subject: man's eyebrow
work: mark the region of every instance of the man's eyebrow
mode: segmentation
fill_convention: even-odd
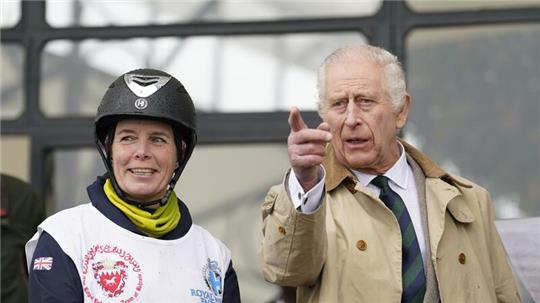
[[[364,91],[360,92],[355,92],[352,94],[354,98],[361,97],[374,98],[376,97],[376,93],[372,92]],[[349,98],[349,94],[338,92],[338,93],[331,94],[333,93],[328,94],[328,98],[330,99],[334,99]]]

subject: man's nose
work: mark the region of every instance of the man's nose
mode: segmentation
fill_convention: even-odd
[[[348,127],[353,127],[361,123],[361,119],[359,110],[354,101],[355,100],[349,100],[346,111],[345,116],[345,125],[350,126]]]

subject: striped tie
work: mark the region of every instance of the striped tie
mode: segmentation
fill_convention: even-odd
[[[388,178],[384,176],[378,176],[370,182],[382,190],[379,197],[394,214],[398,220],[402,236],[402,273],[403,291],[401,301],[403,303],[422,302],[423,300],[426,288],[426,280],[423,266],[423,262],[416,234],[411,219],[403,201],[400,196],[389,187]]]

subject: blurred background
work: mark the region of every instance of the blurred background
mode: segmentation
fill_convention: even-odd
[[[46,200],[48,214],[88,201],[85,187],[105,171],[93,144],[93,118],[104,91],[117,76],[132,69],[146,67],[161,69],[174,75],[186,86],[198,109],[199,143],[175,190],[189,207],[196,223],[206,228],[228,245],[232,252],[244,302],[270,302],[280,297],[283,290],[263,281],[256,255],[261,237],[260,203],[270,186],[281,182],[288,165],[286,145],[288,108],[297,105],[312,128],[320,122],[315,110],[317,68],[326,55],[340,46],[367,43],[384,47],[400,57],[407,72],[409,90],[413,97],[413,109],[403,136],[449,170],[464,176],[487,188],[491,192],[498,220],[540,217],[540,0],[456,1],[415,0],[401,1],[365,0],[90,0],[27,1],[2,0],[0,25],[1,113],[1,172],[17,176],[29,182]],[[524,302],[532,302],[531,289],[521,284]]]

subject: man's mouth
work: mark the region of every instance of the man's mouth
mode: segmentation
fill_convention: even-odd
[[[345,140],[345,145],[350,148],[361,148],[367,145],[368,144],[370,140],[366,139],[358,138],[350,138]]]
[[[349,138],[345,140],[347,143],[356,144],[361,144],[366,142],[370,140],[369,139],[355,138]]]

